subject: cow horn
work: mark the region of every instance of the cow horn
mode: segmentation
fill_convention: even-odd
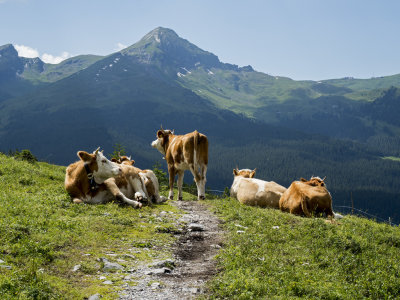
[[[163,132],[164,130],[162,126],[162,124],[160,124],[160,128]]]
[[[174,128],[171,133],[173,136],[174,134]]]
[[[323,182],[326,178],[326,175],[322,180]]]
[[[99,153],[100,148],[99,146],[94,152],[95,155],[97,155],[98,151]]]

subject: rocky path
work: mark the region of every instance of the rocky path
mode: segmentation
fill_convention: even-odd
[[[173,250],[174,259],[156,262],[149,266],[144,266],[136,271],[135,275],[138,284],[134,286],[128,286],[120,295],[120,299],[193,299],[205,293],[204,284],[209,279],[216,273],[216,261],[213,259],[221,247],[223,239],[223,232],[220,226],[220,220],[214,215],[199,201],[176,201],[172,203],[187,213],[178,221],[185,224],[181,231],[177,232],[179,236]]]

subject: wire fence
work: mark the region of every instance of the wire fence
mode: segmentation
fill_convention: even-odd
[[[382,218],[364,211],[363,210],[348,206],[335,206],[335,208],[346,208],[352,211],[355,211],[360,213],[363,214],[363,215],[373,219],[378,220],[382,222],[387,223],[390,225],[399,226],[398,224],[392,222],[390,216],[388,220]]]
[[[394,226],[398,226],[400,225],[393,222],[392,222],[390,216],[388,220],[378,216],[369,213],[360,209],[354,207],[346,206],[335,206],[335,208],[344,208],[349,209],[351,213],[355,211],[359,213],[368,218],[377,220],[384,223],[388,223],[390,225]],[[206,192],[209,193],[216,194],[220,196],[226,193],[226,190],[225,190],[206,189]],[[186,191],[189,191],[194,193],[198,192],[196,187],[187,186],[183,186],[182,189]]]

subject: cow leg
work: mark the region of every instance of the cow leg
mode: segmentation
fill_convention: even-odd
[[[201,168],[201,178],[198,189],[198,199],[200,200],[204,200],[205,198],[205,192],[206,178],[207,166],[205,165],[204,164]]]
[[[132,184],[133,189],[135,192],[134,196],[137,201],[144,201],[146,202],[148,198],[147,199],[146,193],[143,189],[144,182],[142,182],[142,180],[139,176],[137,177],[130,177],[129,179],[131,186]]]
[[[135,208],[141,208],[142,206],[142,204],[140,202],[132,200],[126,197],[120,190],[116,184],[114,178],[112,178],[105,181],[104,182],[108,190],[117,200],[128,204],[129,205],[133,206]]]
[[[175,168],[172,166],[168,166],[169,178],[169,189],[170,187],[169,195],[169,199],[172,200],[173,200],[174,194],[173,188],[174,186],[175,172]]]
[[[177,187],[178,185],[178,200],[183,200],[182,193],[182,188],[184,176],[184,171],[179,171],[178,174]]]
[[[201,198],[201,177],[197,169],[198,168],[195,168],[193,164],[190,164],[189,167],[192,174],[194,178],[194,180],[196,184],[198,195],[198,200],[202,199]]]

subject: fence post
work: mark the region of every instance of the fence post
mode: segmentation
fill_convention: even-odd
[[[352,193],[351,191],[351,201],[352,211],[352,215],[354,215],[354,205]]]

